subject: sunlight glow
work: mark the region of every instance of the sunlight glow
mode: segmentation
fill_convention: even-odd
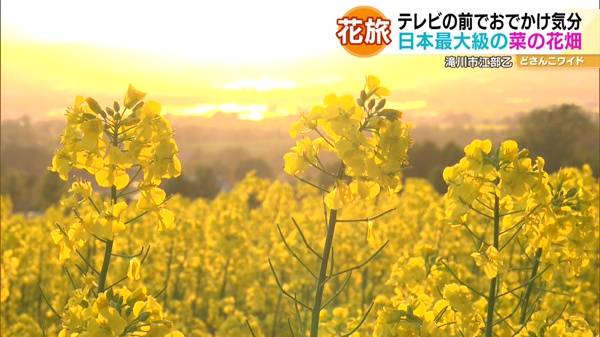
[[[417,117],[455,112],[490,116],[545,105],[575,102],[593,111],[598,111],[598,74],[595,68],[574,71],[474,70],[454,71],[445,69],[443,56],[411,56],[385,55],[364,59],[351,56],[340,47],[335,35],[335,18],[362,1],[350,0],[341,3],[310,0],[294,3],[271,0],[247,2],[218,1],[209,3],[175,0],[167,2],[143,1],[6,0],[1,2],[2,93],[0,101],[3,119],[27,115],[42,118],[60,115],[76,95],[95,96],[106,105],[122,95],[128,84],[132,83],[149,93],[149,98],[161,100],[166,114],[211,116],[219,111],[252,120],[295,114],[321,102],[324,95],[332,92],[355,95],[367,74],[377,74],[391,91],[390,101]],[[373,1],[373,7],[399,6],[393,1]],[[474,0],[472,4],[455,8],[478,8]],[[569,4],[575,7],[587,7],[574,3]],[[510,1],[501,5],[511,7]]]
[[[225,89],[232,90],[255,90],[259,92],[281,89],[292,89],[296,87],[296,83],[292,81],[286,80],[273,80],[266,78],[262,78],[257,80],[242,80],[234,82],[226,83],[224,86]]]
[[[210,117],[219,112],[226,113],[236,113],[240,119],[261,120],[264,116],[264,114],[267,110],[267,106],[255,104],[251,105],[243,105],[229,102],[231,103],[199,105],[192,107],[183,108],[179,107],[168,107],[166,111],[175,115],[190,116],[195,116]]]

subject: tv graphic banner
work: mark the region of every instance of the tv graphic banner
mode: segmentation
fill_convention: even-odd
[[[344,49],[354,56],[369,57],[382,53],[389,54],[441,54],[445,56],[444,66],[448,68],[509,68],[513,66],[546,67],[598,67],[600,47],[600,21],[597,10],[568,10],[540,12],[536,10],[506,11],[473,10],[465,11],[448,10],[432,11],[415,10],[403,12],[400,8],[387,7],[380,10],[370,6],[358,6],[349,10],[337,20],[338,28],[336,35]]]

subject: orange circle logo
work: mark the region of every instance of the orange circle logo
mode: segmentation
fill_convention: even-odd
[[[390,34],[391,36],[391,21],[384,16],[384,14],[377,9],[369,6],[361,6],[350,9],[342,18],[337,19],[338,28],[336,35],[344,49],[353,55],[360,57],[367,57],[376,55],[391,43]]]

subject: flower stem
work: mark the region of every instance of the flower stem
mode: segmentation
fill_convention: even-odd
[[[316,288],[314,301],[311,312],[311,322],[310,337],[317,337],[319,330],[320,313],[322,308],[323,293],[325,285],[325,281],[327,276],[327,271],[331,250],[333,243],[334,235],[337,219],[337,210],[330,208],[329,213],[326,237],[323,249],[319,273],[316,282]],[[345,168],[343,164],[341,164],[337,174],[337,180],[343,177]]]
[[[98,294],[104,291],[110,263],[111,257],[112,255],[113,241],[114,240],[110,239],[105,241],[105,250],[101,269],[99,277],[98,286]],[[114,129],[112,139],[112,144],[117,147],[118,144],[118,136],[119,124],[117,123]],[[114,206],[117,202],[117,189],[114,184],[111,188],[111,202]]]
[[[534,281],[537,276],[538,271],[542,252],[542,248],[537,248],[535,254],[535,259],[532,268],[530,280],[531,280],[527,286],[524,296],[521,309],[520,322],[521,326],[525,324],[527,319],[527,311],[529,299],[533,290]]]
[[[113,240],[112,239],[106,241],[105,245],[105,249],[102,267],[100,272],[98,286],[98,294],[104,291],[110,263],[111,257],[112,256]],[[112,185],[111,192],[111,200],[114,205],[117,199],[116,191],[116,187]]]
[[[485,329],[485,337],[492,337],[493,335],[494,316],[496,300],[497,296],[497,287],[498,277],[497,275],[490,280],[488,299],[487,313]],[[499,201],[499,197],[495,195],[494,206],[494,212],[493,219],[494,223],[493,234],[493,244],[494,248],[499,249],[500,221]]]

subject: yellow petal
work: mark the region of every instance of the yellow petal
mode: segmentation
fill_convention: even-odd
[[[145,97],[146,93],[142,92],[143,91],[138,90],[130,84],[124,99],[124,104],[127,108],[131,108],[141,100]]]
[[[161,225],[159,229],[162,230],[170,230],[174,228],[175,226],[175,217],[173,212],[167,209],[163,208],[159,210],[159,220]]]
[[[381,97],[385,97],[390,95],[390,92],[388,88],[384,87],[380,87],[375,91],[375,95]]]
[[[489,154],[492,148],[492,143],[490,139],[486,139],[481,142],[481,149],[485,154]]]
[[[336,94],[332,93],[325,96],[324,101],[323,101],[326,106],[337,106],[338,103],[338,99]]]
[[[103,168],[97,171],[95,175],[95,178],[99,186],[104,187],[111,187],[113,186],[114,176],[106,167],[103,167]]]
[[[141,301],[137,301],[134,305],[133,309],[133,313],[134,317],[138,317],[139,315],[145,307],[145,302]]]
[[[373,75],[369,75],[366,80],[366,84],[368,91],[371,91],[376,88],[379,87],[380,83],[380,82],[379,78]]]
[[[379,194],[380,190],[380,186],[376,183],[371,181],[353,181],[350,185],[350,189],[354,195],[356,195],[364,199],[371,199],[375,197]]]
[[[167,337],[185,337],[184,334],[179,331],[174,331],[170,332],[166,335],[164,336]]]
[[[145,102],[144,107],[143,105],[141,114],[142,118],[147,117],[152,117],[156,115],[159,115],[161,111],[161,105],[159,102],[153,101],[147,101],[149,102]]]
[[[127,276],[130,281],[137,281],[141,279],[141,265],[140,260],[136,257],[129,261],[129,265],[128,269]],[[134,306],[134,312],[135,310],[135,304]]]
[[[112,220],[112,227],[111,229],[113,233],[113,235],[116,233],[120,233],[125,231],[126,227],[126,225],[121,221]]]
[[[325,202],[326,206],[330,209],[336,210],[341,208],[348,204],[352,201],[352,194],[349,187],[344,183],[338,183],[336,187],[330,192],[325,196]]]
[[[294,152],[289,152],[284,155],[284,171],[291,175],[296,175],[300,173],[305,168],[306,164],[301,156]]]
[[[115,172],[114,175],[114,186],[118,189],[116,190],[120,190],[126,187],[129,182],[129,175],[124,171],[118,170],[120,171]]]
[[[119,217],[122,213],[124,211],[129,207],[125,201],[120,201],[114,205],[112,209],[112,213],[114,217]]]

